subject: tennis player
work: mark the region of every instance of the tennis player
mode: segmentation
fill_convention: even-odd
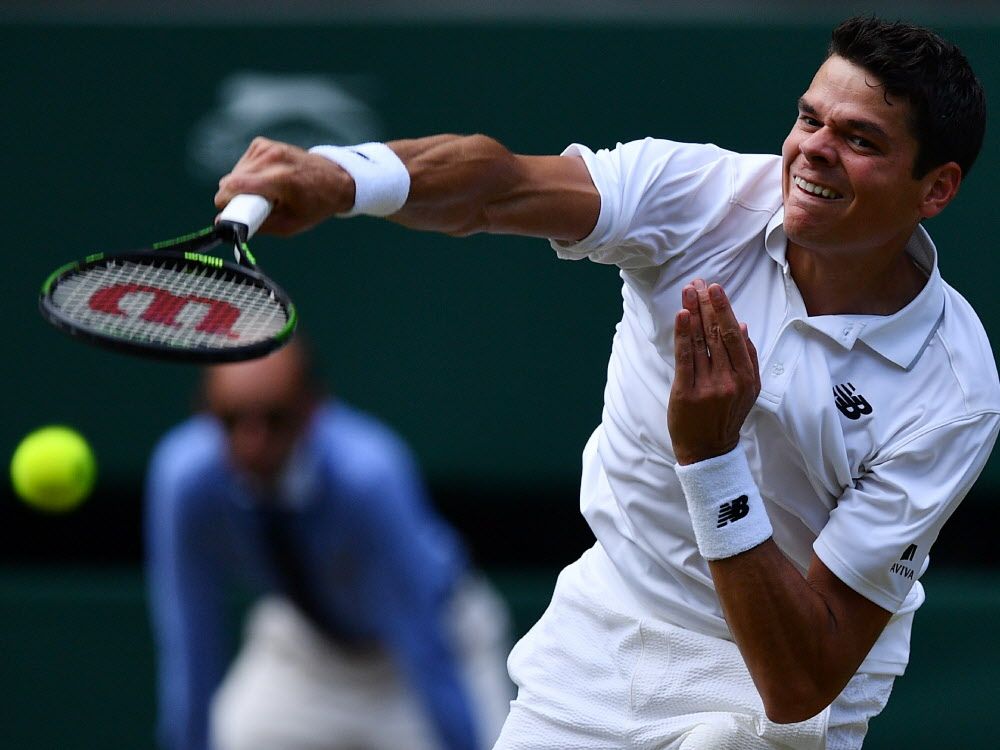
[[[602,422],[584,449],[581,505],[598,543],[560,575],[549,610],[513,650],[507,665],[520,690],[496,748],[858,748],[907,663],[913,614],[925,599],[920,577],[928,566],[930,546],[982,470],[1000,428],[1000,385],[989,342],[974,311],[939,274],[936,249],[922,223],[948,207],[979,152],[985,127],[985,95],[961,51],[929,30],[869,17],[848,19],[834,30],[827,57],[798,101],[798,114],[778,155],[745,155],[706,145],[647,139],[596,152],[575,143],[558,156],[516,156],[489,137],[453,135],[310,150],[257,139],[219,187],[218,206],[240,192],[260,193],[276,203],[265,231],[294,234],[333,215],[381,215],[406,226],[458,235],[490,231],[548,238],[558,257],[614,264],[622,271],[623,317],[614,337]]]

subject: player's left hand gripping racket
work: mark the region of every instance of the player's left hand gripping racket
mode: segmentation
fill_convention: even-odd
[[[284,291],[260,271],[246,243],[270,213],[271,203],[258,195],[238,195],[225,207],[214,226],[142,249],[116,254],[97,253],[59,268],[44,281],[38,302],[42,316],[59,329],[92,343],[130,353],[154,358],[205,363],[234,361],[259,357],[289,341],[297,323],[296,309]],[[223,243],[233,246],[237,262],[227,261],[206,252]]]

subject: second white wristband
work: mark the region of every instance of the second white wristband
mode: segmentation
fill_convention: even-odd
[[[685,495],[699,550],[707,560],[723,559],[745,552],[772,537],[773,530],[757,485],[753,478],[743,448],[738,446],[729,453],[684,466],[677,464],[675,470]]]
[[[355,184],[355,203],[351,210],[339,215],[346,218],[359,215],[388,216],[400,210],[406,202],[410,187],[410,176],[405,166],[396,153],[383,143],[372,142],[351,146],[320,145],[309,148],[310,153],[318,154],[339,165],[352,176]]]

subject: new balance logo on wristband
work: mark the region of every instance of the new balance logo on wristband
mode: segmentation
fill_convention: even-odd
[[[873,409],[870,403],[860,394],[854,395],[856,389],[850,382],[838,385],[833,388],[833,392],[835,397],[835,403],[837,407],[843,415],[852,420],[857,420],[862,416],[872,413]]]
[[[737,521],[747,516],[749,512],[749,500],[747,495],[742,495],[731,501],[724,503],[720,506],[716,528],[721,528],[732,522]]]

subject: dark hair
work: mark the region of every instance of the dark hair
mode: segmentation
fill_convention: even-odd
[[[953,160],[959,165],[964,176],[968,174],[981,148],[985,129],[986,111],[985,95],[981,85],[960,49],[928,29],[899,22],[890,22],[870,16],[849,18],[834,29],[827,55],[836,55],[872,73],[883,85],[886,94],[905,98],[911,106],[911,129],[918,143],[918,151],[913,170],[914,178],[922,177],[935,167]]]

